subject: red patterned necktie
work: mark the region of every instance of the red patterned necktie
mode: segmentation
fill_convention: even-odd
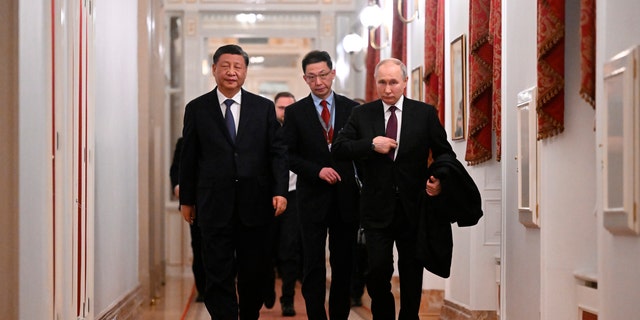
[[[330,113],[328,109],[326,100],[322,100],[320,103],[323,108],[321,113],[321,117],[324,122],[324,126],[325,136],[326,139],[328,144],[330,144],[332,140],[333,134],[333,129],[330,122],[331,117]]]
[[[386,134],[385,132],[386,137],[396,140],[397,140],[397,118],[395,113],[396,107],[394,106],[390,106],[389,110],[391,114],[388,120],[386,130]],[[390,160],[394,160],[395,150],[396,149],[389,151],[388,156],[392,159]]]

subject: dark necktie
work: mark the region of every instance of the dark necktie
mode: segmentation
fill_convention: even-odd
[[[322,100],[320,103],[323,108],[321,113],[321,117],[324,122],[325,137],[327,141],[328,144],[330,144],[332,140],[333,133],[333,129],[330,122],[331,116],[329,111],[328,108],[326,100]]]
[[[227,107],[225,114],[225,122],[231,138],[233,142],[235,142],[236,134],[235,123],[233,115],[230,109],[234,102],[232,99],[227,99],[223,102]]]
[[[386,131],[385,135],[389,138],[396,140],[397,140],[397,118],[395,113],[396,107],[394,106],[390,106],[389,110],[391,113],[387,123]],[[392,160],[394,159],[395,149],[389,151],[388,155],[391,159]]]

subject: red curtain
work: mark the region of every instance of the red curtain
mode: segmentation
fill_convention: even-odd
[[[580,95],[595,109],[595,55],[596,35],[595,31],[596,13],[596,7],[595,0],[581,0],[581,18],[580,22],[581,32],[581,80]]]
[[[564,20],[565,16],[565,0],[538,0],[537,43],[538,52],[537,77],[538,94],[537,101],[538,123],[538,140],[554,136],[564,131],[564,58],[565,46],[564,42],[565,28]]]
[[[425,102],[437,108],[440,122],[444,125],[444,92],[440,93],[440,89],[444,89],[443,82],[444,55],[443,38],[444,28],[440,28],[440,24],[443,20],[438,13],[443,12],[441,4],[443,0],[425,0],[425,19],[424,42],[425,59],[424,64],[424,76],[423,80],[425,84]]]
[[[393,17],[392,38],[391,57],[401,60],[402,62],[406,64],[406,57],[407,53],[406,46],[406,24],[401,20],[397,11],[398,1],[400,0],[394,0],[393,3],[394,13]],[[406,1],[402,1],[402,15],[406,17]]]
[[[437,84],[439,98],[437,106],[439,118],[441,123],[444,124],[445,108],[445,90],[444,77],[445,73],[444,52],[444,33],[445,29],[444,0],[438,0],[437,8],[436,53],[436,74],[438,79]]]
[[[492,153],[491,127],[492,123],[492,110],[491,105],[493,96],[492,91],[493,75],[492,71],[493,63],[493,47],[489,40],[490,36],[490,14],[491,0],[470,0],[470,33],[469,42],[470,46],[469,65],[469,96],[470,100],[468,125],[469,131],[465,159],[469,165],[475,165],[491,159]]]
[[[492,90],[493,94],[492,101],[492,117],[493,127],[496,137],[496,160],[501,161],[501,0],[492,0],[491,4],[490,21],[490,41],[493,46],[493,73]]]

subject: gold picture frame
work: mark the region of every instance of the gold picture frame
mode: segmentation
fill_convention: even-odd
[[[451,42],[450,52],[451,62],[451,110],[451,134],[452,140],[464,140],[466,136],[466,109],[467,105],[466,98],[466,36],[462,34]]]
[[[411,92],[412,98],[419,101],[423,101],[423,75],[423,70],[422,66],[419,66],[412,70],[411,75]]]

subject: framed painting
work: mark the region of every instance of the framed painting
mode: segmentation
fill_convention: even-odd
[[[466,108],[466,38],[464,33],[451,42],[450,53],[451,61],[451,113],[451,132],[452,140],[464,140],[466,136],[466,116],[465,114]]]
[[[423,70],[422,66],[419,66],[412,70],[411,75],[411,90],[412,98],[419,101],[423,101],[423,80],[422,82],[423,74]]]

